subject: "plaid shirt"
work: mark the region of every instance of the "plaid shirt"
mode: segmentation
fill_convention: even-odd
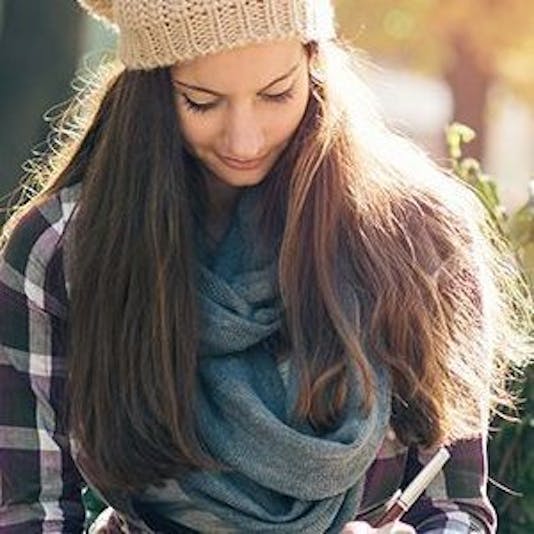
[[[64,189],[28,212],[19,223],[10,238],[0,260],[0,533],[82,532],[85,514],[81,499],[81,489],[86,482],[74,460],[67,432],[60,414],[65,412],[64,393],[66,374],[65,338],[68,304],[68,282],[65,278],[65,236],[79,195],[80,185]],[[455,443],[450,449],[451,459],[424,494],[403,518],[419,532],[439,533],[496,532],[496,516],[485,492],[487,480],[486,440],[482,437]],[[364,495],[359,518],[371,519],[377,515],[398,487],[405,485],[429,458],[428,452],[403,446],[389,431],[375,460],[367,472]],[[130,507],[106,498],[116,511],[108,514],[108,525],[118,525],[105,532],[120,530],[119,524],[129,524],[131,532],[150,531]]]

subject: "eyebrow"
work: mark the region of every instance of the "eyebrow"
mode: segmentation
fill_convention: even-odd
[[[210,94],[211,95],[221,97],[225,96],[225,95],[207,88],[185,83],[180,81],[176,79],[172,79],[173,83],[186,87],[186,88]],[[287,73],[277,78],[261,89],[259,92],[262,92],[270,88],[274,85],[288,78],[297,70],[301,63],[299,59],[299,62],[292,67]]]

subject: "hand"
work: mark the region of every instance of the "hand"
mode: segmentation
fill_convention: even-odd
[[[416,534],[416,532],[411,526],[399,521],[393,522],[376,529],[371,526],[367,523],[362,521],[354,521],[346,524],[340,534]]]
[[[108,507],[102,511],[88,529],[88,534],[115,534],[125,532],[129,532],[131,531],[124,530],[120,520],[115,510],[110,507]]]

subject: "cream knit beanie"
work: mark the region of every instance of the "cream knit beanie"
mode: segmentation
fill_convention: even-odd
[[[334,12],[330,0],[77,0],[94,17],[112,26],[119,34],[119,57],[128,69],[143,70],[166,66],[200,56],[253,43],[296,37],[304,43],[311,41],[321,41],[335,36]]]

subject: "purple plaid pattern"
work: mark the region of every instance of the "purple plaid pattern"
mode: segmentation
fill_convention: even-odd
[[[0,260],[0,533],[4,533],[83,532],[84,514],[80,492],[84,481],[73,460],[63,419],[65,412],[64,392],[65,380],[65,335],[68,310],[68,283],[65,279],[65,258],[64,237],[79,194],[79,185],[64,189],[27,213],[13,232]],[[487,475],[486,440],[479,438],[455,443],[450,449],[452,457],[444,469],[404,519],[421,533],[442,533],[496,532],[496,515],[485,494]],[[381,512],[383,506],[398,487],[405,486],[428,459],[428,452],[404,447],[390,431],[367,474],[360,518],[370,520]]]

